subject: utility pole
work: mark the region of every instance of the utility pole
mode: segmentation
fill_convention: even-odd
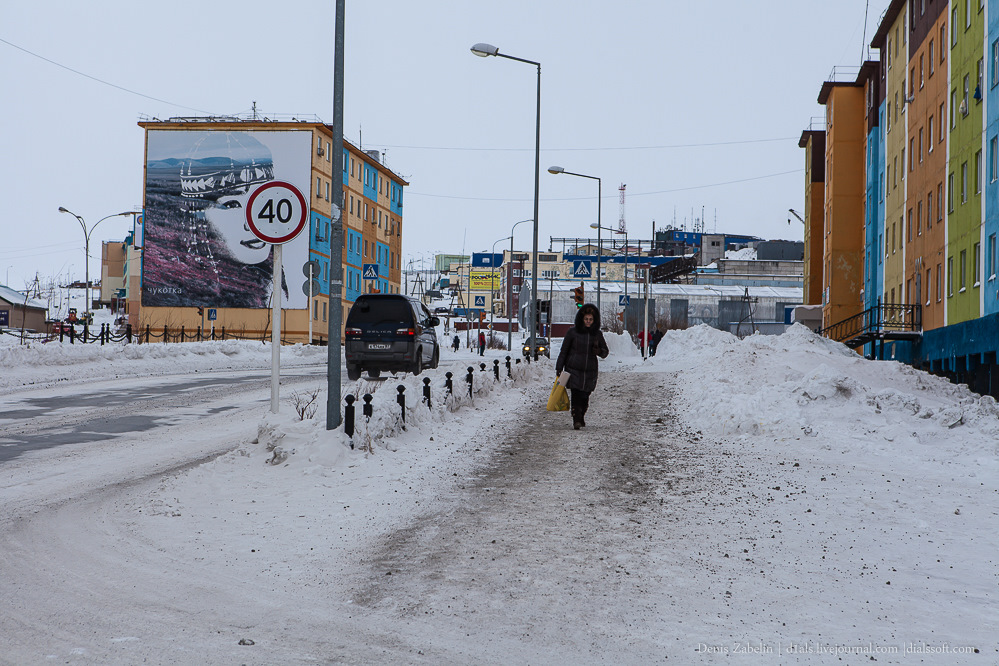
[[[329,294],[330,314],[328,330],[327,379],[327,415],[326,430],[333,430],[341,425],[341,331],[343,318],[342,303],[342,288],[343,220],[342,213],[343,187],[341,171],[343,167],[344,54],[344,40],[345,0],[335,0],[334,54],[334,82],[332,132],[332,199],[331,216],[332,228],[330,248]]]

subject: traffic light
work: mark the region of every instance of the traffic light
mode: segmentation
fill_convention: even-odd
[[[479,321],[481,322],[485,320],[486,316],[486,314],[484,311],[480,311],[479,317]]]
[[[584,303],[584,286],[582,282],[581,282],[580,286],[573,289],[573,297],[577,308],[581,308]]]
[[[204,309],[202,306],[198,306],[197,309],[199,317],[203,317],[204,315]]]

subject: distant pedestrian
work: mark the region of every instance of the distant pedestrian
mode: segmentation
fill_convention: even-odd
[[[650,345],[650,355],[655,356],[657,351],[658,345],[661,341],[664,335],[662,331],[657,328],[652,335]]]
[[[599,310],[592,304],[585,304],[577,311],[574,326],[565,334],[560,353],[556,362],[556,376],[560,375],[564,370],[570,373],[567,385],[570,393],[570,410],[572,415],[574,430],[585,426],[585,414],[588,408],[590,395],[596,386],[598,371],[598,358],[606,358],[610,352],[600,328],[600,319]]]
[[[460,344],[460,340],[459,335],[455,334],[452,341],[452,347],[455,352],[459,351]]]
[[[484,356],[484,352],[486,347],[486,337],[483,331],[480,329],[478,336],[478,340],[479,354],[480,356]]]

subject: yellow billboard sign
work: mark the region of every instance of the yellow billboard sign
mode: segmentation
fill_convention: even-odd
[[[470,289],[474,291],[488,291],[494,289],[499,289],[502,284],[502,272],[497,269],[492,271],[471,271],[470,276]]]

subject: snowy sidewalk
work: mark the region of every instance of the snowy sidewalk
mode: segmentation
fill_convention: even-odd
[[[197,424],[177,424],[153,439],[133,432],[67,456],[21,456],[8,497],[18,517],[0,518],[5,538],[0,543],[0,663],[300,663],[768,663],[982,664],[999,661],[996,581],[999,576],[999,409],[994,400],[893,362],[871,362],[798,326],[782,336],[740,339],[705,327],[667,333],[656,358],[642,363],[629,347],[615,344],[601,374],[585,430],[572,431],[568,414],[544,412],[554,362],[531,364],[517,381],[495,382],[484,372],[475,405],[427,410],[414,398],[408,431],[394,429],[392,411],[376,411],[374,452],[352,451],[318,422],[280,423],[290,458],[271,466],[266,441],[253,442],[261,411],[248,408],[204,416]],[[378,399],[393,406],[396,384],[358,383],[360,391],[378,389]],[[419,378],[404,378],[409,396],[419,396]],[[204,463],[207,446],[223,455]]]

